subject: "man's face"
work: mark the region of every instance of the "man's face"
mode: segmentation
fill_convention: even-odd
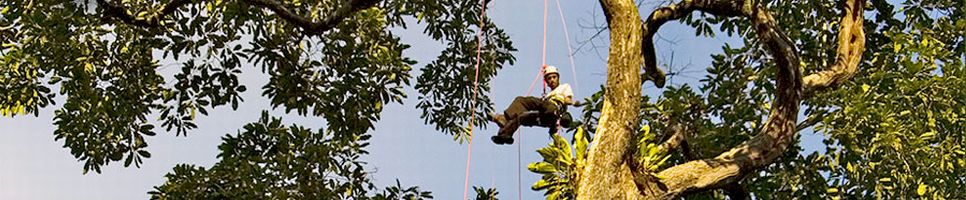
[[[545,81],[547,85],[548,86],[552,89],[555,89],[559,84],[559,75],[556,73],[551,73],[553,74],[549,74],[545,75]]]

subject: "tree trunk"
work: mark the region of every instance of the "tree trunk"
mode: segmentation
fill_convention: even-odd
[[[582,173],[584,178],[579,181],[578,199],[635,199],[640,197],[627,164],[623,162],[628,151],[632,134],[639,125],[638,120],[641,97],[641,80],[639,75],[642,62],[641,52],[642,38],[642,26],[636,5],[631,0],[601,0],[610,29],[610,45],[608,59],[608,73],[605,97],[598,130],[593,140],[596,144],[591,147],[587,165]]]

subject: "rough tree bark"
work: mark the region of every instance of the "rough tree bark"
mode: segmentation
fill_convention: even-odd
[[[715,189],[725,189],[732,198],[744,199],[749,196],[739,184],[743,178],[772,163],[792,145],[797,133],[796,124],[799,107],[804,91],[809,92],[834,87],[851,78],[856,73],[864,47],[863,19],[862,12],[864,0],[845,0],[840,26],[836,62],[827,70],[803,78],[800,70],[798,52],[791,40],[781,32],[771,14],[755,1],[733,0],[686,0],[666,7],[658,8],[641,25],[638,15],[638,11],[631,0],[600,0],[611,32],[607,87],[599,127],[578,187],[578,199],[670,199],[691,193]],[[638,77],[639,69],[634,67],[644,62],[649,78],[660,77],[653,74],[661,72],[655,67],[652,37],[663,23],[689,15],[695,10],[719,16],[738,17],[750,20],[757,35],[775,63],[777,88],[768,119],[759,135],[713,158],[690,161],[664,170],[657,174],[664,179],[651,177],[630,167],[635,161],[627,159],[632,135],[638,126],[637,110],[639,106],[641,81]],[[683,131],[675,131],[674,135],[661,148],[677,148],[685,139]],[[658,85],[664,80],[653,80]]]
[[[642,28],[639,13],[633,0],[600,0],[610,29],[610,44],[608,59],[608,73],[603,108],[598,131],[593,140],[596,144],[591,147],[587,165],[582,172],[583,176],[578,185],[578,199],[630,199],[638,196],[629,165],[622,161],[630,146],[631,133],[639,126],[638,113],[641,97],[641,79],[639,75],[642,62],[641,52],[642,38]]]

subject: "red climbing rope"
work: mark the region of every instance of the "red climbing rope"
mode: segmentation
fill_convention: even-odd
[[[484,29],[484,24],[486,13],[486,5],[484,0],[481,0],[482,12],[481,10],[479,29],[477,36],[477,50],[475,70],[473,90],[473,95],[471,103],[471,116],[468,121],[468,129],[469,135],[466,166],[465,170],[464,189],[463,200],[467,199],[468,191],[468,182],[469,178],[472,155],[473,123],[475,116],[475,105],[478,92],[478,84],[479,68],[481,64],[481,60],[482,36]]]

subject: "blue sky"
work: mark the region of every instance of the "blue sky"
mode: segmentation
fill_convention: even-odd
[[[161,133],[148,140],[153,157],[145,161],[141,168],[125,168],[118,162],[104,168],[102,174],[82,174],[82,163],[75,160],[59,141],[53,141],[52,115],[56,107],[43,108],[39,116],[20,116],[13,118],[0,118],[0,200],[34,199],[146,199],[151,188],[164,182],[163,176],[177,164],[186,163],[208,167],[217,162],[217,147],[223,134],[234,133],[243,125],[257,120],[261,110],[271,108],[259,90],[248,90],[243,95],[245,103],[236,111],[221,107],[198,119],[199,128],[189,133],[187,137],[175,137],[173,133]],[[410,86],[404,105],[392,104],[387,106],[372,135],[370,155],[364,157],[377,185],[381,187],[395,184],[397,177],[403,185],[418,185],[421,189],[432,191],[436,199],[458,199],[462,197],[467,148],[423,122],[414,106],[418,95]],[[540,177],[525,170],[526,164],[542,160],[535,151],[549,142],[545,129],[524,127],[517,132],[523,136],[512,146],[496,146],[488,138],[496,132],[493,128],[476,130],[469,185],[497,188],[502,199],[516,199],[521,189],[523,199],[541,199],[542,193],[528,189]],[[527,0],[523,1],[493,1],[487,15],[507,31],[518,49],[516,65],[505,67],[493,81],[491,97],[500,111],[516,96],[525,95],[541,63],[543,1]],[[547,63],[561,68],[561,81],[575,87],[577,98],[582,99],[605,82],[608,36],[606,32],[594,39],[597,49],[590,44],[584,45],[574,57],[577,69],[571,69],[559,13],[551,0],[548,18]],[[669,62],[673,51],[675,68],[684,68],[691,73],[676,77],[671,84],[696,84],[696,77],[704,76],[704,68],[710,64],[710,54],[719,52],[723,43],[739,44],[740,40],[719,34],[717,38],[694,37],[694,30],[675,21],[664,26],[658,34],[664,40],[657,40],[659,63]],[[605,26],[598,1],[564,1],[562,6],[573,46],[589,39],[597,30],[588,26]],[[414,47],[404,53],[420,62],[417,67],[429,62],[443,49],[442,44],[423,35],[420,26],[412,26],[407,30],[393,30]],[[324,119],[285,114],[282,110],[273,110],[273,114],[283,117],[286,122],[313,128],[324,127]],[[251,88],[259,88],[267,82],[267,76],[250,67],[239,81]],[[808,149],[822,148],[821,136],[803,132],[803,146]],[[645,94],[653,96],[661,92],[650,83],[645,83]],[[645,17],[654,5],[644,4],[640,10]],[[162,73],[171,74],[178,67],[162,67]],[[521,165],[517,163],[518,147],[522,149]],[[518,187],[518,170],[522,175],[522,189]],[[576,70],[578,79],[575,86],[571,70]],[[161,65],[168,66],[174,61],[164,60]],[[63,103],[64,98],[59,96],[57,102]],[[416,77],[420,73],[417,68],[413,72]],[[533,95],[540,95],[536,88]]]

